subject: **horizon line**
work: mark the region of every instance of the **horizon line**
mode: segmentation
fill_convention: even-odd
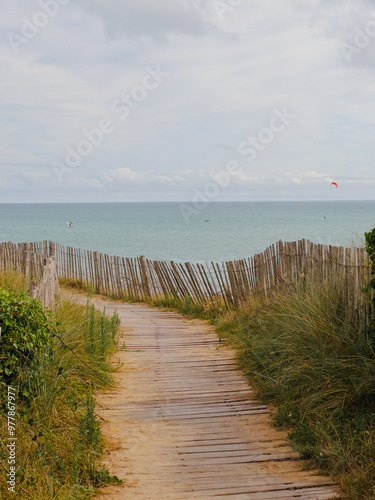
[[[10,205],[14,204],[21,205],[42,205],[51,204],[55,205],[60,204],[131,204],[194,204],[194,201],[190,200],[186,200],[182,201],[56,201],[44,201],[40,202],[36,201],[25,202],[19,201],[0,202],[0,205]],[[275,200],[265,199],[260,199],[256,200],[235,200],[213,201],[209,201],[207,205],[213,204],[238,203],[265,203],[263,202],[272,203],[292,203],[327,202],[375,202],[375,199],[338,199],[334,200],[330,199],[279,199]]]

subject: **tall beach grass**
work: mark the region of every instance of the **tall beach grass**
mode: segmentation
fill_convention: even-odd
[[[286,287],[281,291],[274,290],[267,298],[258,296],[250,297],[248,302],[240,311],[230,312],[220,319],[218,327],[219,335],[226,337],[238,350],[240,364],[263,402],[271,404],[275,408],[273,419],[275,425],[290,430],[291,444],[309,461],[310,467],[317,467],[322,473],[331,475],[339,482],[349,499],[375,499],[375,357],[366,333],[357,323],[356,315],[344,310],[342,296],[337,291],[337,284],[329,280],[324,283],[313,284],[307,289],[304,284]]]
[[[94,394],[96,390],[112,384],[112,370],[109,360],[117,346],[118,316],[107,317],[103,312],[95,310],[89,299],[87,305],[80,305],[68,300],[60,300],[49,321],[50,341],[45,352],[35,354],[33,361],[33,381],[28,396],[24,398],[20,391],[16,401],[16,420],[17,444],[16,449],[17,471],[16,498],[76,500],[90,498],[95,492],[96,487],[107,482],[118,482],[117,477],[112,477],[101,463],[103,451],[103,442],[100,430],[100,420],[96,414]],[[2,468],[0,475],[0,498],[10,498],[6,478],[8,452],[4,440],[0,447],[0,457]],[[0,275],[0,287],[24,291],[29,287],[21,275]],[[1,407],[1,436],[7,436],[7,412],[4,403]],[[0,386],[2,402],[6,401],[7,389],[3,381]],[[29,376],[27,372],[21,374],[17,387]]]

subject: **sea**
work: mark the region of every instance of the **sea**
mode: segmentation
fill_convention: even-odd
[[[27,242],[45,240],[51,240],[69,246],[125,257],[145,255],[148,259],[186,261],[219,261],[234,260],[249,257],[264,251],[267,247],[278,240],[295,241],[304,238],[316,243],[341,246],[364,246],[364,232],[371,230],[375,223],[375,201],[304,201],[258,202],[213,202],[205,206],[196,206],[191,203],[98,203],[34,204],[0,204],[0,241]],[[67,221],[74,223],[69,228]]]

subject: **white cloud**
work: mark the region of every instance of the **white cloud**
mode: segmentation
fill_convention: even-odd
[[[149,198],[153,187],[158,197],[187,196],[195,185],[201,185],[209,179],[209,172],[223,169],[228,161],[234,159],[243,165],[243,173],[235,178],[227,196],[236,199],[258,185],[256,195],[268,197],[272,185],[278,196],[282,185],[286,196],[295,196],[304,190],[313,197],[320,185],[337,180],[357,191],[359,196],[372,197],[375,120],[373,110],[375,42],[370,44],[348,64],[342,56],[340,43],[351,39],[356,29],[368,20],[374,7],[370,1],[269,0],[244,2],[220,19],[212,8],[212,0],[127,0],[84,0],[70,3],[15,55],[6,37],[8,31],[21,32],[23,15],[31,19],[37,6],[25,0],[14,0],[4,11],[0,23],[4,36],[0,41],[1,79],[0,132],[2,137],[0,175],[19,189],[19,198],[26,194],[27,183],[31,182],[41,200],[51,197],[57,201],[92,191],[93,200],[98,194],[111,201],[114,189],[126,191],[130,185],[140,200]],[[75,147],[83,138],[82,128],[93,129],[106,116],[115,121],[116,130],[59,183],[48,165],[53,161],[64,161],[67,146]],[[133,109],[126,120],[120,121],[110,108],[111,102],[121,94],[126,95],[142,81],[146,66],[158,66],[170,74],[166,81]],[[269,125],[274,109],[286,106],[297,118],[249,163],[237,152],[237,145]],[[5,196],[4,181],[0,187],[0,196]]]
[[[104,190],[105,188],[105,187],[102,182],[97,179],[90,179],[88,182],[88,184],[92,187],[96,189]]]
[[[110,170],[104,177],[109,181],[124,179],[133,180],[145,179],[148,175],[145,173],[138,173],[134,171],[127,167],[124,167],[113,170]]]
[[[176,34],[204,35],[213,27],[207,22],[206,9],[203,3],[192,0],[160,0],[156,2],[152,0],[128,0],[124,2],[120,0],[83,0],[79,2],[88,13],[95,16],[103,23],[107,36],[111,39],[124,38],[130,36],[143,37],[147,39],[153,38],[162,41],[167,39],[168,35]]]
[[[330,178],[330,175],[328,174],[323,173],[314,171],[309,171],[304,173],[304,176],[310,179],[323,179]]]
[[[152,171],[152,170],[140,172],[137,172],[127,167],[123,167],[113,170],[109,171],[103,175],[103,179],[107,182],[111,183],[112,182],[131,181],[145,183],[154,182],[163,184],[168,183],[174,182],[173,177],[168,175],[159,175]],[[183,183],[186,180],[182,177],[180,178]]]
[[[375,184],[375,179],[354,179],[350,180],[346,180],[340,181],[347,184],[357,185],[361,185],[374,186]]]
[[[291,177],[291,181],[295,184],[299,185],[302,184],[302,180],[299,178],[295,177]]]

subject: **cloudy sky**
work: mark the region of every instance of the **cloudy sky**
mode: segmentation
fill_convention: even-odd
[[[365,0],[13,0],[3,7],[0,23],[1,111],[0,202],[139,201],[190,201],[203,196],[216,200],[245,200],[374,199],[375,187],[375,2]]]

